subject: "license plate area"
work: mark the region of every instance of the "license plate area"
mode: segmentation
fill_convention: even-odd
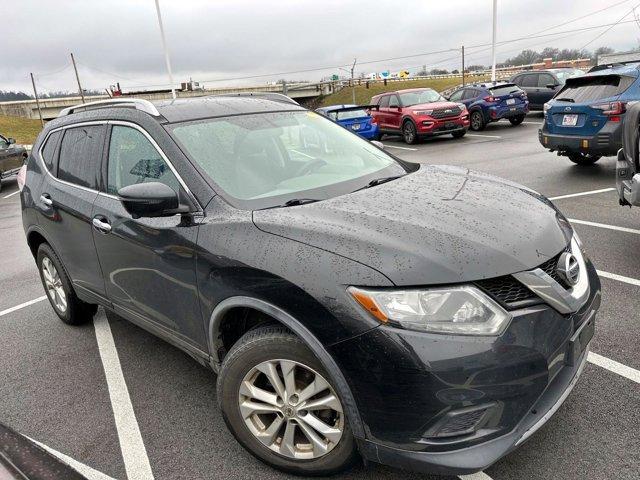
[[[515,104],[516,100],[514,99],[507,99],[506,102],[507,105],[511,105]]]
[[[576,114],[564,114],[563,117],[562,122],[562,126],[575,126],[577,125],[578,115]]]
[[[361,126],[360,124],[354,124],[350,127],[355,131],[360,130]]]
[[[455,128],[456,125],[455,122],[446,122],[443,128],[447,130]]]
[[[592,315],[588,320],[584,322],[570,340],[566,357],[566,364],[570,366],[575,366],[577,361],[580,357],[591,340],[593,338],[595,330],[595,315]]]

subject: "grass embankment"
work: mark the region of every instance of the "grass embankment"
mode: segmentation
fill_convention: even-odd
[[[439,92],[461,84],[461,77],[455,77],[453,78],[421,79],[422,80],[388,81],[386,86],[383,82],[370,83],[368,90],[363,81],[362,85],[356,85],[355,89],[356,97],[356,104],[361,105],[369,104],[372,96],[390,91],[412,88],[431,88]],[[323,98],[318,106],[326,106],[352,103],[352,91],[351,87],[345,87],[339,91]],[[470,81],[481,81],[485,78],[477,77],[472,77]]]
[[[30,119],[19,117],[8,116],[0,115],[0,134],[6,137],[11,137],[15,139],[18,144],[33,144],[38,134],[42,128],[39,120]]]

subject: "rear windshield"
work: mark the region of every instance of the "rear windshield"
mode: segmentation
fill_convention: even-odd
[[[508,95],[514,93],[519,93],[521,90],[517,85],[513,84],[506,84],[498,86],[489,88],[490,92],[495,96],[499,96]]]
[[[359,109],[360,110],[344,111],[331,111],[326,114],[330,117],[335,120],[346,120],[360,118],[365,117],[369,117],[365,110]]]
[[[612,75],[603,76],[581,77],[568,80],[567,84],[560,91],[554,98],[559,101],[572,101],[576,103],[582,103],[617,96],[623,92],[630,86],[634,79],[626,76]]]

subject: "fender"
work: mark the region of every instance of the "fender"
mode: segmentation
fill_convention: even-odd
[[[351,428],[356,438],[364,438],[364,428],[351,390],[337,364],[321,343],[302,323],[280,308],[270,303],[252,297],[240,296],[234,296],[221,301],[214,309],[210,318],[208,340],[211,365],[216,374],[219,370],[220,363],[215,346],[215,340],[218,336],[220,325],[225,313],[236,307],[248,307],[262,312],[272,317],[294,332],[316,356],[331,378],[346,408]]]

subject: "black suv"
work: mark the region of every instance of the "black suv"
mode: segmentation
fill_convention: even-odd
[[[220,96],[155,103],[130,98],[70,108],[45,126],[22,173],[21,196],[26,237],[55,313],[69,325],[91,320],[99,305],[166,339],[218,373],[217,396],[228,427],[249,452],[274,467],[298,474],[330,474],[344,469],[358,458],[424,471],[462,474],[481,470],[521,444],[559,408],[584,367],[601,295],[598,276],[567,220],[548,200],[527,188],[462,168],[413,164],[398,159],[320,115],[284,99]]]
[[[579,76],[585,74],[582,70],[571,68],[555,68],[557,69],[539,70],[523,72],[513,76],[511,82],[517,85],[526,92],[530,105],[530,110],[543,110],[544,104],[553,98],[556,93],[562,88],[568,78]]]

